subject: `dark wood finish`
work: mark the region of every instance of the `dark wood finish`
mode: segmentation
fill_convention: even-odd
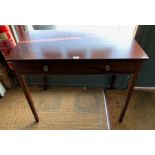
[[[20,84],[22,88],[24,93],[29,105],[32,112],[37,123],[38,121],[39,123],[39,118],[36,110],[35,107],[34,103],[28,88],[27,84],[25,80],[24,75],[21,75],[19,71],[18,72],[18,67],[16,63],[13,63],[14,68],[16,76],[17,77]]]
[[[112,75],[111,77],[109,89],[112,90],[114,89],[114,85],[116,80],[116,75]]]
[[[137,65],[140,62],[138,61],[134,61],[130,60],[128,61],[124,60],[120,61],[116,60],[86,60],[55,60],[51,61],[47,60],[46,61],[40,60],[41,61],[38,60],[34,61],[17,61],[18,68],[20,72],[20,73],[25,74],[120,74],[134,73]],[[46,66],[48,69],[47,71],[45,68]]]
[[[142,63],[139,63],[137,66],[137,67],[134,74],[132,75],[129,82],[127,95],[126,98],[125,103],[119,118],[119,122],[121,123],[122,122],[126,111],[129,104],[130,99],[135,85],[138,75],[139,72],[141,67]]]
[[[48,82],[47,77],[46,75],[43,75],[43,86],[44,90],[47,90],[48,86]]]
[[[135,59],[144,60],[149,58],[147,56],[134,39],[121,37],[121,35],[119,36],[97,36],[96,34],[80,33],[74,32],[56,31],[54,30],[50,31],[46,30],[48,31],[38,31],[34,32],[26,33],[23,38],[21,38],[19,43],[18,44],[12,51],[9,55],[4,58],[9,61],[34,60],[64,60],[73,59],[79,57],[79,59],[89,60],[104,60],[109,59],[116,60],[127,60],[131,59],[131,60]]]
[[[98,36],[94,34],[73,32],[57,31],[39,31],[27,33],[20,41],[16,47],[12,51],[8,56],[5,56],[5,59],[9,62],[13,62],[14,64],[16,73],[24,92],[33,113],[36,121],[39,121],[32,99],[23,76],[23,74],[82,74],[132,74],[133,76],[130,83],[127,96],[124,107],[120,116],[119,122],[122,122],[124,116],[128,106],[129,102],[140,67],[143,62],[149,58],[140,47],[134,39],[128,38],[121,38],[121,35],[113,36]]]

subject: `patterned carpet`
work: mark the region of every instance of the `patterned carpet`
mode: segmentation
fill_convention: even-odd
[[[30,90],[35,103],[36,108],[38,112],[40,119],[40,123],[35,123],[34,119],[26,100],[23,93],[20,88],[15,88],[8,90],[5,96],[0,99],[0,129],[41,129],[49,130],[50,129],[97,129],[107,129],[107,124],[104,104],[103,95],[103,90],[99,88],[89,88],[85,90],[82,88],[76,88],[62,87],[56,88],[54,87],[50,88],[46,91],[39,87],[31,87]]]

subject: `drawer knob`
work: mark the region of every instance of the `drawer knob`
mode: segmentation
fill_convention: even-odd
[[[106,71],[110,71],[110,65],[106,65],[105,67]]]
[[[48,72],[48,66],[45,65],[43,68],[44,72]]]

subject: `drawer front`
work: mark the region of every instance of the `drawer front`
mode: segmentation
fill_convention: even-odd
[[[129,62],[122,61],[102,62],[86,62],[88,61],[80,62],[81,61],[73,62],[68,61],[64,62],[40,62],[34,61],[36,62],[17,62],[18,69],[20,73],[25,74],[115,74],[115,73],[119,74],[134,73],[136,69],[137,65],[137,62],[133,61]]]

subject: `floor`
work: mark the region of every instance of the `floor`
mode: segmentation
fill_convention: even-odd
[[[124,123],[118,123],[118,118],[122,108],[124,99],[126,92],[127,91],[114,90],[116,91],[108,91],[107,94],[108,103],[109,115],[110,119],[111,129],[124,130],[126,129],[131,130],[154,130],[155,128],[155,90],[143,89],[135,89],[133,93],[129,106],[124,119],[123,122]]]
[[[57,129],[55,130],[64,129],[75,129],[75,130],[79,129],[88,130],[92,129],[97,130],[101,130],[108,129],[104,103],[103,100],[103,91],[101,88],[97,88],[93,89],[91,88],[84,90],[83,88],[63,87],[52,87],[45,91],[40,87],[31,87],[30,90],[40,119],[39,123],[36,123],[25,98],[23,93],[20,88],[15,88],[8,90],[4,97],[0,101],[0,129],[31,129],[44,130]]]
[[[41,118],[41,121],[39,125],[34,123],[33,117],[23,94],[20,88],[10,89],[7,93],[4,98],[0,99],[0,118],[0,129],[100,129],[107,129],[107,126],[105,110],[103,96],[103,91],[101,88],[97,88],[93,89],[87,88],[84,90],[81,88],[71,88],[63,87],[53,88],[55,87],[50,88],[46,91],[39,87],[30,87],[38,112]],[[133,95],[124,119],[123,123],[118,123],[119,114],[122,108],[124,99],[127,92],[123,90],[112,90],[107,91],[107,101],[109,116],[110,125],[111,129],[116,130],[150,130],[155,129],[155,90],[137,89],[133,92]]]

